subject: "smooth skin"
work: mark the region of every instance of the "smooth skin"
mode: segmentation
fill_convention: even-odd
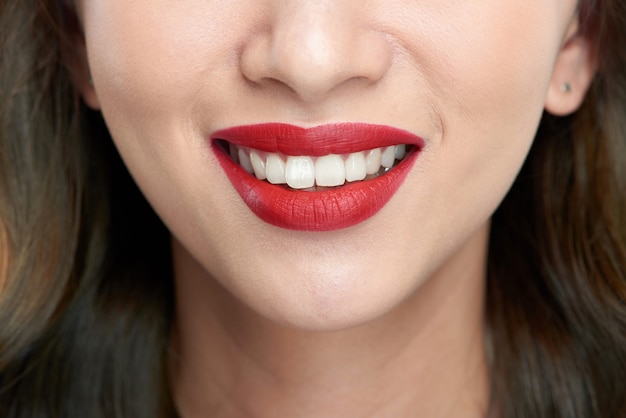
[[[77,87],[88,105],[102,111],[115,143],[139,186],[172,233],[177,308],[172,346],[172,387],[182,417],[485,417],[489,408],[489,384],[483,316],[486,254],[490,217],[506,193],[525,159],[544,109],[561,116],[577,110],[594,75],[595,61],[588,40],[579,34],[575,0],[317,0],[181,0],[76,0],[77,12],[85,32],[76,38],[76,54],[70,59]],[[359,122],[392,125],[425,138],[426,146],[401,189],[376,216],[354,227],[325,233],[296,232],[273,227],[256,218],[238,196],[206,142],[215,129],[262,122],[282,122],[306,127],[335,122]],[[569,93],[560,88],[569,82]]]

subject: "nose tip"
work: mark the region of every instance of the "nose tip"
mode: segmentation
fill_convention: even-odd
[[[391,64],[391,47],[382,33],[358,26],[358,21],[349,17],[342,19],[338,16],[318,15],[310,13],[297,18],[291,15],[275,20],[273,25],[265,32],[249,40],[243,50],[240,64],[242,73],[246,79],[260,86],[266,87],[279,86],[285,87],[303,101],[310,102],[320,100],[341,86],[351,83],[358,85],[366,85],[374,83],[383,78]]]

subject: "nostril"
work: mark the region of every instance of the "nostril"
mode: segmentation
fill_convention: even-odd
[[[266,56],[266,51],[269,47],[269,37],[265,36],[259,36],[247,42],[247,43],[240,57],[240,70],[243,76],[248,80],[254,83],[260,84],[266,79],[271,72],[269,67],[270,63],[270,57]]]

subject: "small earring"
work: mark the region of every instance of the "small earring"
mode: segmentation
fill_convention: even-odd
[[[572,89],[571,84],[566,82],[562,84],[561,89],[562,92],[567,93],[571,92]]]

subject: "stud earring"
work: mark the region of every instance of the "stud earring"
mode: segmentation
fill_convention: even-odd
[[[566,82],[561,85],[561,91],[565,93],[567,93],[571,92],[572,89],[571,84]]]

